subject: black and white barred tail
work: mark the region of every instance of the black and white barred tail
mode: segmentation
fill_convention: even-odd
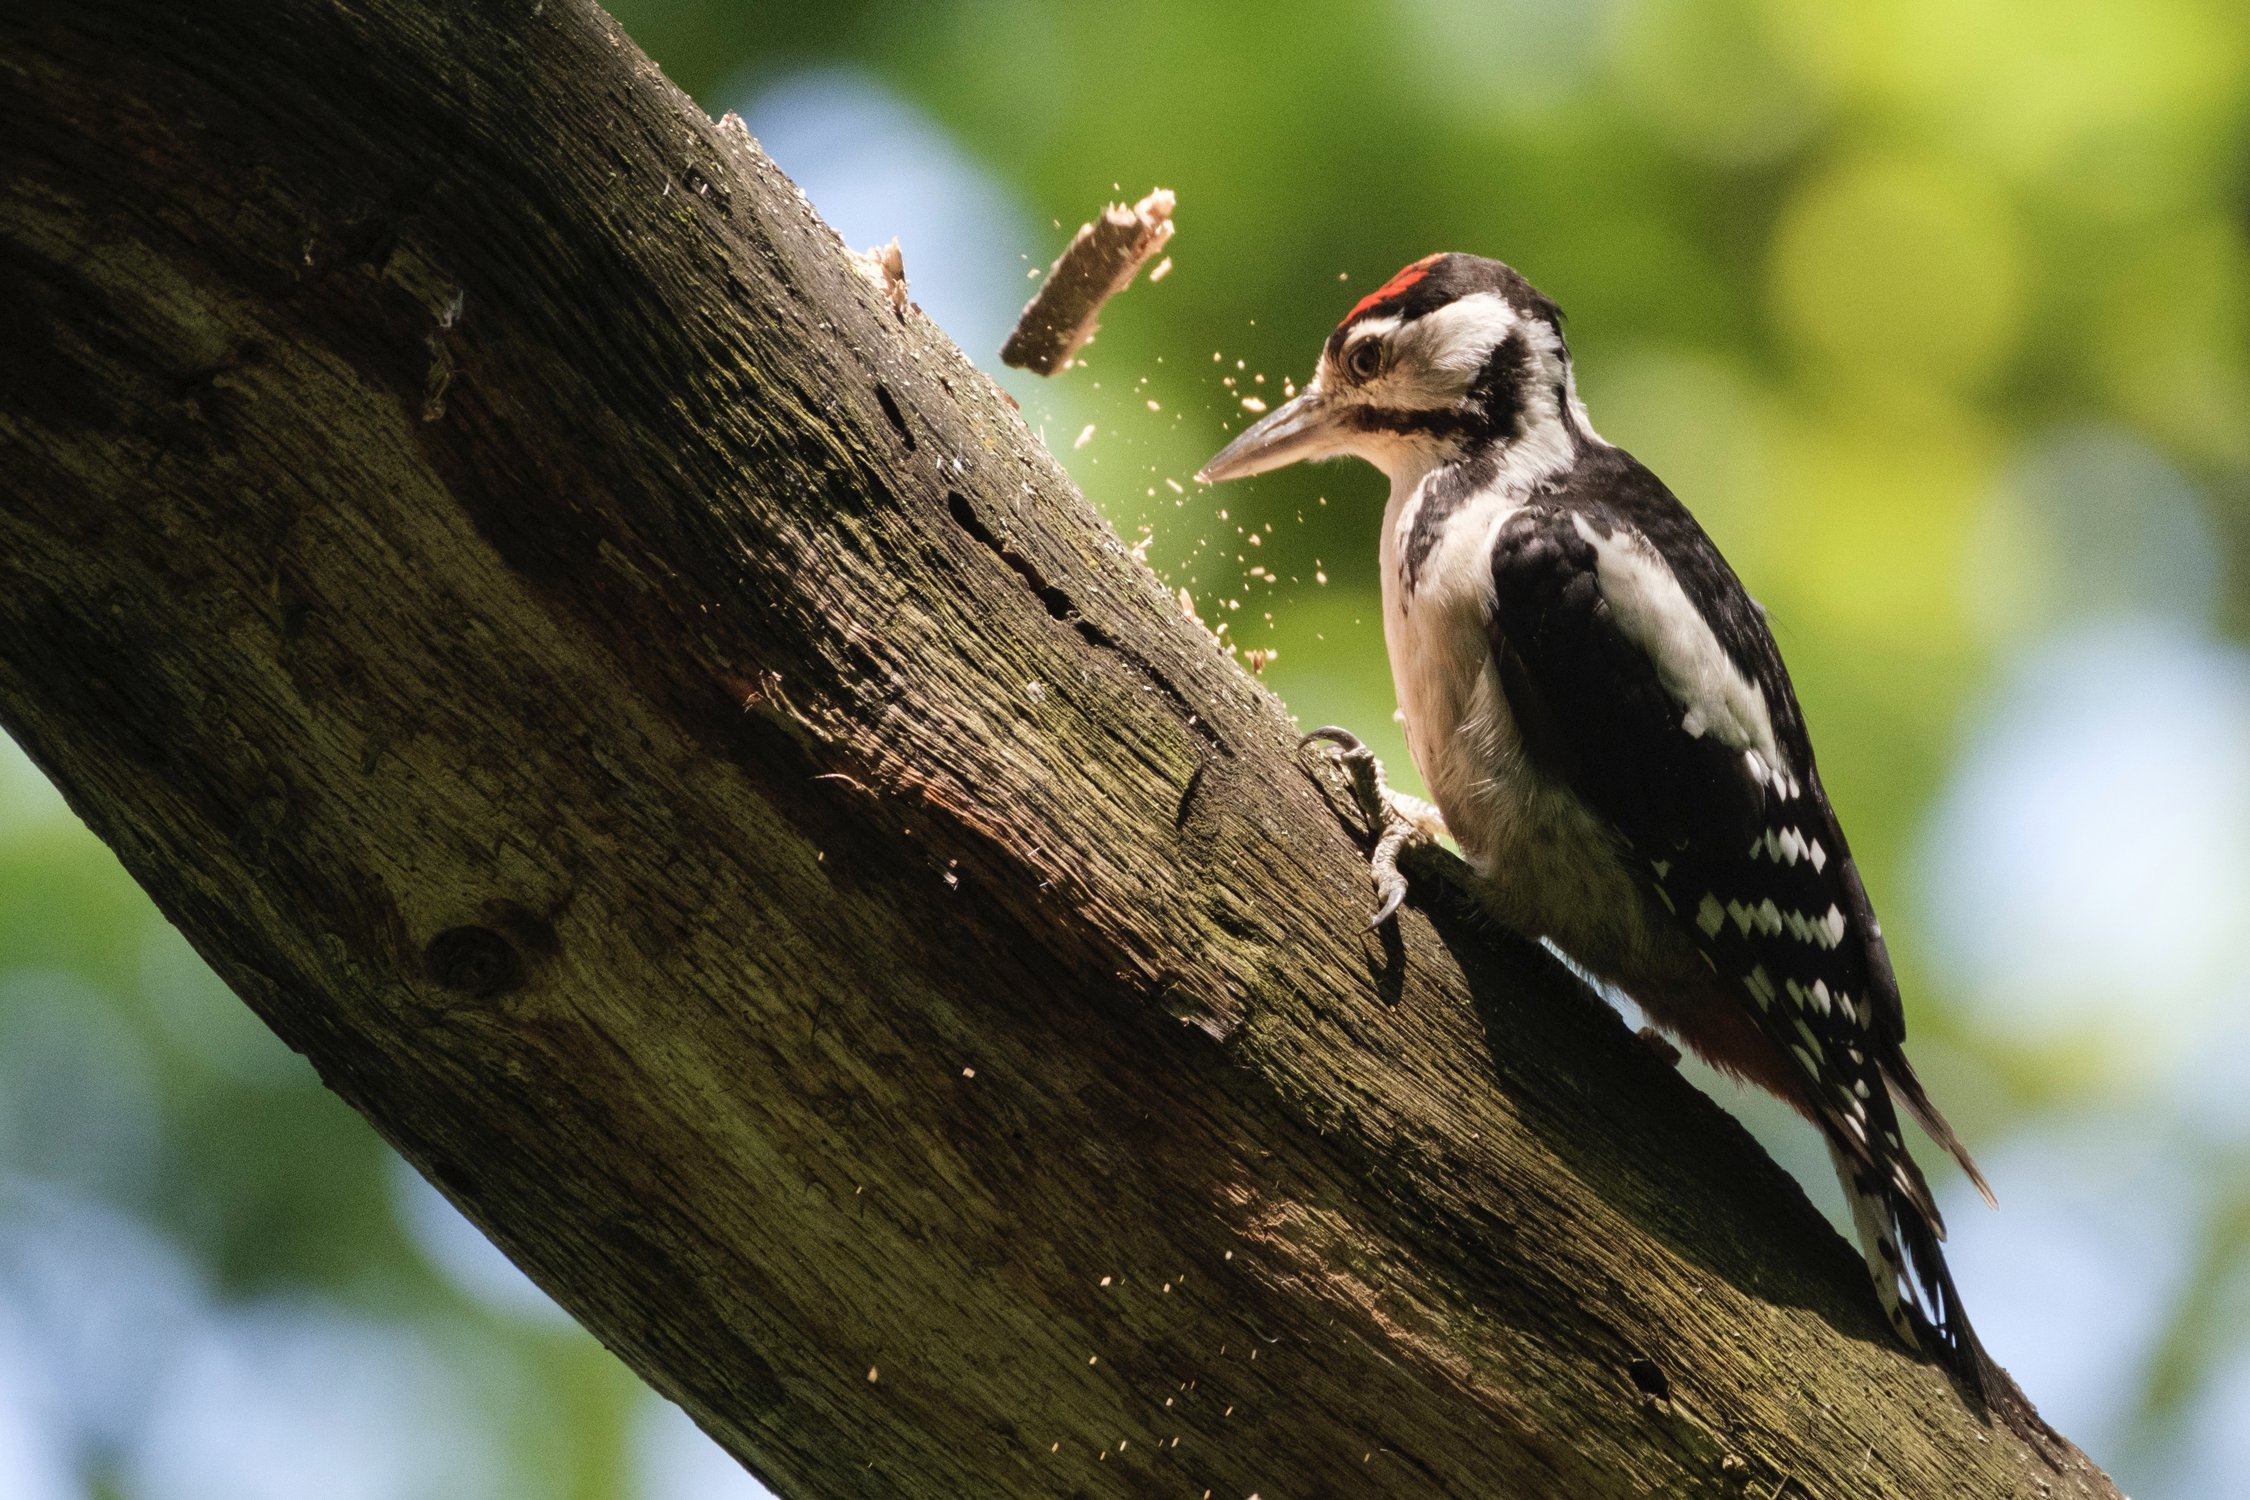
[[[1853,1161],[1831,1142],[1830,1150],[1876,1294],[1893,1329],[1909,1346],[1927,1350],[1949,1367],[1977,1400],[1990,1398],[1993,1366],[1971,1326],[1939,1244],[1945,1238],[1942,1217],[1903,1187],[1897,1177]]]

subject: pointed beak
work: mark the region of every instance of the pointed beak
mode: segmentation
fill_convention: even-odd
[[[1310,387],[1242,432],[1199,470],[1195,478],[1207,484],[1250,476],[1340,451],[1336,406],[1318,386]]]

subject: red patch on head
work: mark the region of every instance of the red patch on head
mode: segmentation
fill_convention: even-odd
[[[1388,281],[1356,303],[1339,326],[1347,325],[1378,304],[1401,295],[1426,275],[1444,253],[1439,252],[1415,261],[1394,274]]]

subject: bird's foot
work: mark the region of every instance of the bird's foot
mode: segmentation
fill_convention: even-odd
[[[1359,809],[1377,838],[1370,859],[1370,871],[1379,895],[1369,927],[1379,927],[1394,916],[1407,895],[1407,882],[1397,866],[1401,855],[1413,843],[1436,841],[1446,832],[1440,811],[1428,801],[1389,789],[1381,762],[1356,736],[1337,726],[1323,726],[1302,736],[1300,747],[1322,741],[1334,746],[1333,759],[1346,773]]]

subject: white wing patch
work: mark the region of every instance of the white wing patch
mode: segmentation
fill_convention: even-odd
[[[1823,871],[1828,855],[1817,838],[1808,838],[1796,827],[1782,827],[1768,830],[1750,845],[1749,856],[1754,859],[1762,856],[1779,864],[1794,865],[1801,859],[1808,861],[1816,873]]]
[[[1830,1015],[1832,1000],[1831,993],[1824,980],[1816,978],[1810,988],[1802,986],[1794,979],[1785,980],[1785,987],[1797,1009],[1816,1011],[1823,1016]],[[1833,1003],[1841,1007],[1848,1019],[1856,1021],[1849,996],[1838,994],[1833,997]]]
[[[1718,901],[1714,893],[1706,892],[1697,910],[1696,922],[1707,937],[1715,937],[1727,918],[1727,912]]]
[[[1847,926],[1847,919],[1833,902],[1821,917],[1809,917],[1794,911],[1780,912],[1769,898],[1759,909],[1743,908],[1739,903],[1730,903],[1729,912],[1735,914],[1745,936],[1753,923],[1769,935],[1778,933],[1785,926],[1796,940],[1832,950],[1840,946]],[[1772,912],[1770,920],[1765,914]]]
[[[1752,775],[1789,799],[1803,789],[1778,746],[1763,691],[1738,670],[1665,561],[1636,532],[1623,528],[1604,538],[1582,514],[1572,516],[1577,531],[1595,551],[1599,584],[1622,632],[1647,655],[1665,689],[1684,711],[1682,728],[1693,737],[1709,734],[1744,754]]]

